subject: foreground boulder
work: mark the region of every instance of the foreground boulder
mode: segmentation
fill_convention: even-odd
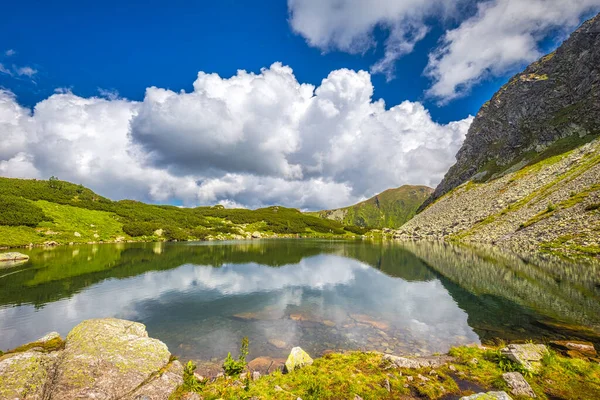
[[[305,366],[313,364],[313,360],[304,350],[299,347],[294,347],[291,351],[290,355],[285,363],[285,367],[287,372],[291,372],[296,369],[301,368]]]
[[[183,368],[178,361],[173,361],[166,345],[158,340],[149,338],[144,325],[129,321],[110,318],[85,321],[76,326],[67,336],[63,349],[49,352],[35,343],[35,347],[22,346],[27,351],[21,352],[9,353],[0,358],[0,398],[38,399],[47,398],[63,399],[67,400],[84,398],[105,399],[146,399],[151,400],[168,399],[169,395],[183,382],[182,377]]]
[[[504,374],[501,376],[511,390],[511,393],[517,396],[524,396],[528,397],[535,398],[536,396],[533,390],[529,384],[525,379],[521,373],[517,372],[509,372]]]
[[[501,353],[508,358],[522,366],[528,370],[536,373],[541,367],[541,361],[544,355],[548,353],[546,346],[542,344],[511,344],[501,350]]]

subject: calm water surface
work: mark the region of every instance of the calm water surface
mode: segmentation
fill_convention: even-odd
[[[427,354],[446,351],[454,345],[502,340],[576,338],[600,343],[600,271],[598,267],[554,264],[543,261],[534,261],[483,249],[476,250],[431,243],[381,243],[299,240],[263,240],[246,242],[92,245],[30,250],[31,261],[23,265],[0,269],[0,349],[12,348],[55,330],[64,335],[81,320],[100,317],[118,317],[146,323],[150,336],[163,340],[173,353],[184,359],[207,360],[221,359],[230,351],[235,351],[244,335],[250,338],[250,356],[286,357],[291,347],[299,345],[315,356],[326,350],[373,349],[400,354]]]

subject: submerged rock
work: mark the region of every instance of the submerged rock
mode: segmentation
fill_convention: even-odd
[[[503,380],[504,380],[511,390],[511,393],[517,396],[525,396],[535,398],[536,396],[533,390],[529,384],[525,379],[521,373],[517,372],[509,372],[502,375]]]
[[[68,335],[63,347],[44,346],[45,343],[62,342],[57,333],[52,333],[29,345],[25,345],[0,358],[0,398],[38,399],[51,398],[70,400],[82,398],[109,399],[119,398],[128,399],[140,398],[157,399],[167,399],[177,386],[183,383],[183,369],[179,361],[173,361],[166,345],[158,340],[149,338],[144,325],[134,322],[109,318],[84,321],[75,327]]]
[[[528,370],[533,372],[538,371],[541,366],[541,361],[543,357],[547,352],[546,346],[542,344],[511,344],[501,350],[502,354],[511,360],[521,365]]]
[[[301,368],[305,366],[313,364],[313,360],[304,350],[299,347],[294,347],[291,351],[290,355],[285,363],[285,367],[287,372],[291,372],[296,369]]]

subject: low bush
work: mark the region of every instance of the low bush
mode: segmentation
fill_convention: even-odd
[[[241,344],[240,353],[237,360],[233,359],[230,352],[228,353],[227,357],[224,361],[223,365],[224,373],[228,376],[233,376],[237,377],[243,372],[246,366],[246,358],[248,354],[249,342],[248,337],[244,337]]]

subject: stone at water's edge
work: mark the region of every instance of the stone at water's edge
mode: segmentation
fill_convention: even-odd
[[[541,366],[541,361],[544,355],[548,352],[546,346],[542,344],[511,344],[501,350],[502,354],[511,360],[521,365],[528,370],[534,372],[538,371]]]
[[[313,364],[313,359],[303,350],[299,347],[294,347],[291,351],[290,355],[285,363],[285,367],[287,372],[291,372],[298,368],[301,368],[305,366]]]
[[[0,262],[9,261],[17,261],[28,260],[30,256],[17,252],[9,252],[5,253],[0,253]]]
[[[15,252],[9,252],[7,253],[0,253],[0,268],[9,268],[24,264],[29,260],[29,256],[21,253]]]
[[[506,392],[500,391],[502,392],[492,392],[473,394],[473,395],[461,397],[460,400],[512,400],[512,399]]]
[[[99,400],[116,398],[125,399],[146,398],[152,400],[167,399],[177,386],[183,383],[182,375],[183,369],[179,361],[171,361],[171,355],[164,343],[148,337],[143,324],[117,319],[96,319],[85,321],[76,326],[67,336],[64,350],[43,353],[41,348],[36,348],[20,353],[9,353],[0,358],[0,399],[11,398],[18,398],[22,400],[48,398],[65,399],[95,398]]]

